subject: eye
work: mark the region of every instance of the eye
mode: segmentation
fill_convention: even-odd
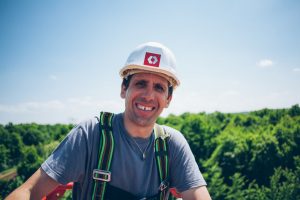
[[[146,81],[140,80],[141,81],[137,81],[135,84],[135,86],[139,88],[143,88],[146,87]]]
[[[159,92],[164,92],[166,90],[165,87],[164,87],[160,84],[156,84],[155,86],[155,90]]]

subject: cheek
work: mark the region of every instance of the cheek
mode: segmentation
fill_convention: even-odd
[[[169,102],[168,97],[164,95],[159,98],[160,99],[160,103],[164,105],[167,105]]]
[[[125,101],[127,104],[133,101],[134,97],[134,93],[129,90],[126,90],[124,93],[124,97]]]

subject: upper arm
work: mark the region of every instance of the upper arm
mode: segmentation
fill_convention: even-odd
[[[181,193],[183,200],[211,200],[211,198],[207,189],[206,186],[201,186],[199,187],[193,188],[188,190]]]
[[[7,200],[14,199],[41,199],[41,198],[49,193],[59,185],[60,184],[46,174],[40,167],[29,179],[12,193],[7,197]]]

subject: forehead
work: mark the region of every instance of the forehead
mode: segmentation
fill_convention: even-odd
[[[153,81],[155,83],[159,83],[168,85],[168,80],[165,78],[156,74],[152,73],[137,73],[133,75],[132,80],[138,80]]]

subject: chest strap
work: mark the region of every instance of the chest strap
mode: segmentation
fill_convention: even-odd
[[[112,132],[112,121],[114,114],[106,112],[101,112],[100,114],[99,125],[100,133],[99,156],[97,168],[98,169],[94,169],[93,172],[94,186],[92,198],[94,200],[104,200],[104,198],[106,187],[107,182],[109,182],[111,178],[111,174],[110,169],[112,159],[114,148],[114,140]]]

